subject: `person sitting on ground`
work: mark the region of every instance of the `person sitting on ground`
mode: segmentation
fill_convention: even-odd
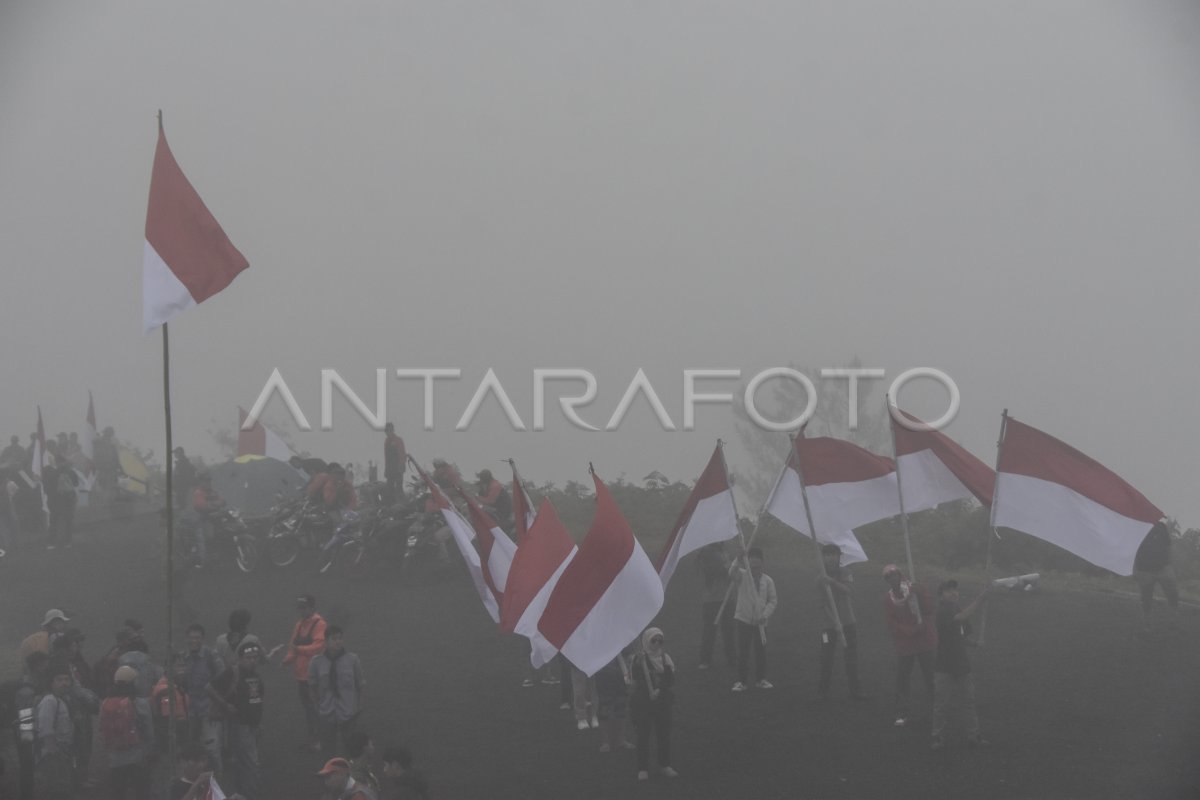
[[[1163,517],[1149,531],[1136,551],[1134,563],[1134,575],[1139,587],[1142,611],[1142,636],[1150,632],[1150,620],[1154,605],[1154,592],[1156,584],[1161,587],[1171,613],[1172,624],[1178,624],[1179,596],[1175,573],[1172,563],[1170,519]]]
[[[671,737],[675,678],[674,663],[664,648],[664,635],[660,628],[650,627],[641,635],[642,650],[634,656],[631,668],[633,690],[630,702],[631,715],[636,730],[638,775],[638,781],[648,780],[650,739],[652,732],[655,736],[658,763],[663,777],[675,778],[678,774],[671,765],[670,741]]]
[[[344,746],[346,756],[351,766],[351,775],[358,784],[368,786],[378,795],[380,785],[378,779],[374,773],[372,764],[375,754],[374,743],[366,732],[362,730],[356,730],[346,735]]]
[[[384,779],[379,800],[428,800],[428,782],[421,771],[413,767],[413,760],[410,752],[404,747],[393,747],[384,751],[382,758]]]

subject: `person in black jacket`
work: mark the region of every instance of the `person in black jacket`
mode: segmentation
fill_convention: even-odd
[[[1179,597],[1175,574],[1171,561],[1171,533],[1166,517],[1155,524],[1147,534],[1135,554],[1134,575],[1139,585],[1143,615],[1142,631],[1143,635],[1150,631],[1150,616],[1153,610],[1155,584],[1161,586],[1174,621],[1178,620]]]
[[[647,780],[649,776],[649,750],[651,733],[655,735],[660,772],[669,779],[679,775],[671,766],[670,742],[674,696],[675,672],[673,661],[664,648],[664,633],[658,628],[650,627],[642,635],[642,651],[635,655],[631,667],[633,691],[630,701],[630,710],[637,737],[638,780]]]

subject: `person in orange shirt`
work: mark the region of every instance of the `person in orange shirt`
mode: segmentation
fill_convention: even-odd
[[[66,631],[66,623],[70,621],[60,609],[51,609],[46,612],[43,620],[42,629],[25,638],[20,645],[18,651],[19,663],[24,663],[28,656],[35,652],[50,653],[52,643]]]
[[[292,665],[298,692],[305,716],[309,738],[304,747],[318,752],[320,748],[318,717],[308,684],[310,660],[324,651],[326,622],[316,611],[316,599],[311,595],[304,595],[296,599],[296,606],[299,616],[292,633],[283,662],[283,666]]]

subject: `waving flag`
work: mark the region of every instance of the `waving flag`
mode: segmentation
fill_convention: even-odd
[[[592,525],[577,554],[565,568],[550,597],[537,628],[549,642],[560,650],[569,661],[589,676],[593,675],[639,635],[659,611],[664,600],[661,580],[605,486],[593,472],[596,495],[596,513]]]
[[[567,566],[577,553],[578,549],[549,501],[544,499],[524,539],[517,549],[509,569],[501,607],[500,628],[506,632],[514,632],[527,637],[531,644],[531,662],[535,669],[545,664],[557,653],[557,649],[538,631],[538,624],[554,589]]]
[[[232,244],[183,173],[170,150],[160,120],[158,138],[151,177],[143,259],[143,320],[146,333],[165,323],[182,311],[194,306],[226,288],[239,273],[249,267],[246,259]]]
[[[511,564],[517,547],[508,536],[491,518],[482,508],[475,498],[459,486],[455,488],[468,506],[468,515],[478,543],[483,577],[493,595],[501,605]]]
[[[499,601],[484,576],[480,556],[473,543],[474,533],[471,526],[454,507],[437,485],[410,456],[411,462],[431,493],[435,503],[439,509],[466,564],[477,592],[486,610],[494,621],[499,621]]]
[[[726,541],[737,536],[739,532],[732,493],[720,445],[718,445],[691,493],[656,563],[656,567],[665,589],[680,559],[692,552],[713,543]]]
[[[911,430],[891,418],[895,444],[896,462],[906,513],[933,508],[943,503],[973,497],[986,507],[990,507],[995,480],[995,471],[937,429]],[[896,411],[915,424],[924,425],[919,419],[896,408]]]
[[[513,505],[513,511],[516,528],[516,536],[518,545],[524,542],[527,533],[532,526],[536,517],[535,507],[520,478],[514,461],[510,459],[509,463],[512,471],[512,483],[511,494]]]
[[[238,410],[239,416],[238,429],[237,456],[252,455],[263,456],[285,462],[289,461],[295,454],[282,438],[272,430],[258,421],[248,430],[243,428],[248,414],[239,406]]]
[[[1165,514],[1113,471],[1050,435],[1006,416],[1003,424],[993,524],[1012,528],[1052,543],[1096,565],[1121,575],[1132,575],[1135,553],[1152,526]]]

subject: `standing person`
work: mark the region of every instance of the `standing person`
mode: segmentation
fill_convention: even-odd
[[[19,772],[19,800],[32,800],[35,780],[35,756],[38,745],[36,721],[38,706],[42,698],[49,690],[49,654],[35,650],[25,660],[25,669],[16,689],[14,700],[17,714],[16,747]]]
[[[193,623],[188,627],[186,635],[187,649],[182,659],[184,665],[182,685],[186,689],[188,726],[187,741],[201,743],[208,753],[215,768],[220,771],[220,758],[222,746],[222,721],[211,714],[211,701],[207,691],[207,685],[224,670],[223,660],[204,642],[206,631],[201,623]]]
[[[57,463],[52,481],[44,478],[48,501],[53,493],[54,503],[51,507],[50,543],[60,547],[71,548],[76,509],[78,500],[77,492],[80,482],[75,470],[65,457],[61,455],[57,459]]]
[[[629,660],[623,651],[594,675],[597,692],[602,739],[599,752],[606,753],[618,748],[631,749],[635,746],[625,739],[625,722],[627,717],[628,697],[632,682]]]
[[[17,518],[15,510],[15,498],[19,490],[18,486],[7,469],[0,467],[0,558],[3,558],[11,547],[18,529]]]
[[[856,624],[852,601],[853,577],[847,569],[841,566],[841,548],[835,544],[825,544],[820,548],[825,572],[817,576],[817,588],[825,618],[825,625],[821,637],[819,694],[821,701],[828,698],[832,674],[833,661],[838,642],[837,622],[841,623],[845,644],[843,658],[850,699],[865,699],[865,695],[861,692],[858,672]],[[831,595],[834,605],[830,606]]]
[[[238,661],[236,650],[242,639],[247,635],[249,624],[252,618],[251,612],[245,609],[236,609],[228,616],[228,631],[217,636],[215,648],[227,668],[233,666]]]
[[[317,775],[323,778],[327,792],[327,796],[336,800],[376,800],[374,792],[369,788],[358,783],[351,774],[351,768],[349,762],[344,758],[336,757],[328,760]]]
[[[27,637],[23,640],[18,649],[18,659],[23,663],[29,655],[35,652],[41,652],[49,655],[52,643],[65,633],[66,623],[70,621],[61,609],[50,609],[45,613],[41,629]]]
[[[175,695],[174,712],[172,716],[168,678],[165,673],[154,686],[151,696],[151,705],[156,738],[160,752],[166,753],[169,748],[169,729],[174,726],[177,743],[185,744],[194,740],[189,737],[189,700],[186,687],[188,665],[184,653],[174,653],[169,658],[167,668],[173,674]]]
[[[1179,595],[1171,555],[1171,533],[1168,519],[1164,517],[1157,522],[1146,535],[1135,554],[1134,575],[1139,587],[1143,615],[1141,635],[1149,635],[1151,615],[1154,607],[1154,592],[1156,583],[1161,587],[1171,613],[1172,624],[1177,624],[1179,613]]]
[[[70,670],[72,681],[69,697],[75,734],[74,751],[78,782],[83,783],[89,774],[87,770],[93,751],[93,722],[99,710],[99,699],[94,690],[91,678],[91,670],[81,650],[85,637],[79,629],[68,629],[52,646],[52,661],[65,663]]]
[[[702,621],[699,669],[708,669],[711,665],[713,652],[718,631],[721,636],[723,651],[726,665],[731,667],[736,664],[736,655],[734,618],[735,602],[726,600],[730,584],[730,560],[727,556],[724,542],[716,542],[701,548],[698,553],[697,563],[703,582],[702,607]],[[718,612],[722,617],[717,620]]]
[[[360,661],[357,655],[345,650],[343,629],[336,625],[329,625],[325,630],[325,647],[323,652],[311,659],[308,666],[308,685],[318,718],[319,735],[322,751],[327,758],[332,758],[345,744],[346,738],[354,729],[355,722],[362,709],[362,695],[365,685]]]
[[[637,740],[638,781],[648,780],[650,737],[653,732],[656,738],[656,752],[661,774],[670,779],[678,775],[671,765],[670,742],[674,696],[675,673],[673,661],[664,649],[664,633],[658,628],[650,627],[641,635],[642,650],[634,656],[631,668],[633,688],[630,704]]]
[[[27,456],[26,450],[19,443],[19,437],[14,435],[10,437],[9,445],[0,452],[0,469],[13,470],[24,468]]]
[[[154,736],[154,725],[148,699],[137,696],[135,684],[137,672],[132,666],[122,666],[116,671],[109,697],[103,701],[100,712],[99,731],[108,755],[110,788],[112,800],[123,800],[131,796],[137,800],[149,800],[150,781],[149,760],[153,754]]]
[[[391,495],[391,502],[399,501],[403,496],[403,481],[406,468],[407,454],[405,444],[402,438],[395,434],[394,423],[388,422],[385,426],[384,459],[384,477]]]
[[[477,473],[477,481],[475,491],[486,512],[502,527],[509,525],[512,520],[512,500],[508,492],[500,482],[496,480],[490,470],[484,469]]]
[[[403,747],[393,747],[384,751],[382,758],[383,766],[384,782],[381,788],[381,800],[428,800],[428,783],[422,772],[414,767],[411,753]]]
[[[49,691],[40,699],[35,712],[36,749],[35,784],[40,799],[53,800],[71,798],[74,793],[75,732],[69,696],[72,680],[68,664],[61,662],[51,663],[47,673],[49,680]]]
[[[317,712],[309,686],[309,662],[324,650],[326,634],[326,621],[316,611],[316,598],[306,594],[296,599],[298,619],[294,626],[283,662],[283,666],[292,665],[298,693],[305,717],[308,740],[303,747],[316,751],[320,750],[320,741]]]
[[[956,711],[964,724],[968,745],[981,746],[988,744],[981,736],[975,704],[974,685],[966,644],[971,631],[970,618],[982,603],[991,587],[986,585],[981,593],[965,608],[959,609],[959,588],[956,580],[947,580],[938,587],[937,632],[938,640],[935,664],[932,734],[932,749],[936,751],[945,748],[945,733],[950,712]]]
[[[148,646],[140,632],[140,626],[135,633],[128,623],[132,620],[127,620],[127,628],[130,632],[131,637],[125,647],[125,651],[118,657],[118,666],[130,666],[137,672],[134,683],[137,696],[143,698],[149,698],[155,686],[164,673],[161,666],[150,659]]]
[[[188,507],[188,501],[195,486],[197,474],[196,468],[187,457],[184,450],[181,446],[176,446],[173,451],[175,459],[172,484],[173,485],[175,508],[181,510]]]
[[[571,678],[573,709],[578,731],[583,731],[599,727],[597,694],[595,678],[588,676],[580,669],[572,664],[571,669]]]
[[[937,644],[936,613],[929,592],[920,584],[905,580],[898,566],[891,564],[884,566],[883,577],[889,588],[882,597],[885,617],[896,650],[897,660],[895,694],[895,726],[902,727],[907,723],[911,711],[909,702],[911,679],[914,662],[919,664],[928,695],[931,700],[934,692],[934,662]]]
[[[749,650],[754,649],[757,680],[755,686],[761,689],[770,689],[774,687],[766,678],[766,659],[765,628],[777,605],[777,596],[773,579],[764,572],[764,557],[761,549],[753,546],[746,554],[746,568],[738,568],[737,600],[734,614],[738,651],[738,677],[731,689],[735,692],[746,692],[749,675]]]
[[[258,638],[247,634],[238,645],[238,662],[211,681],[207,690],[216,708],[219,708],[229,723],[229,747],[234,788],[249,800],[259,800],[260,766],[258,752],[258,732],[262,721],[265,686],[257,669],[262,655]]]

